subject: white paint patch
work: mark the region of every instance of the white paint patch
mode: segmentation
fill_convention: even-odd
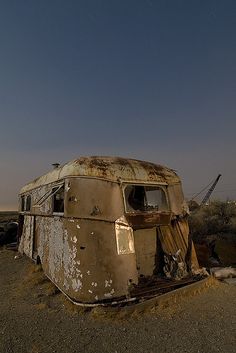
[[[69,221],[73,223],[75,222],[74,219],[70,219]]]
[[[107,298],[111,298],[115,292],[115,290],[113,289],[108,293],[106,293],[103,295]]]
[[[66,237],[65,235],[64,244],[64,259],[63,257],[64,263],[64,275],[71,284],[70,286],[76,291],[78,291],[82,288],[82,284],[81,280],[82,276],[81,272],[78,268],[78,262],[80,265],[80,261],[76,260],[77,252],[77,248],[75,244],[74,246],[74,242],[72,243],[68,242],[68,236]],[[72,239],[76,240],[74,238],[74,237]]]
[[[92,282],[91,285],[95,287],[97,287],[97,283],[96,282]]]
[[[49,230],[48,239],[48,247],[49,251],[48,256],[49,271],[53,281],[58,282],[59,282],[59,277],[58,279],[60,269],[63,267],[63,255],[64,251],[63,232],[63,224],[60,218],[58,217],[54,217],[53,219],[49,219],[47,220],[48,224],[48,232]],[[66,235],[66,229],[64,232],[65,232]]]
[[[80,225],[77,224],[76,226],[79,230],[80,229]]]
[[[69,185],[65,185],[65,190],[67,193],[70,189],[70,185],[68,184]]]
[[[82,282],[78,279],[73,278],[72,281],[72,287],[76,292],[79,291],[82,286]]]
[[[67,291],[68,289],[69,291],[69,287],[70,287],[66,278],[64,280],[64,284],[63,284]]]
[[[91,235],[94,235],[94,232],[91,232]]]
[[[92,294],[93,292],[90,290],[87,291]]]
[[[23,233],[24,231],[24,236],[21,237],[21,241],[22,243],[20,247],[21,251],[31,258],[32,258],[33,248],[33,243],[34,221],[34,217],[25,215],[24,218],[24,228]]]
[[[87,274],[90,275],[90,271],[88,269]]]
[[[111,278],[110,280],[105,280],[105,287],[111,287],[112,282]]]
[[[77,243],[77,237],[75,235],[72,239],[73,244],[74,243]]]
[[[98,300],[99,299],[97,295],[95,296],[95,300]]]

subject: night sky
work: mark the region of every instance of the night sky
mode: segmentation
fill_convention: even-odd
[[[53,162],[64,163],[80,156],[91,155],[106,155],[136,158],[163,164],[175,169],[182,178],[186,197],[189,198],[221,173],[222,177],[212,198],[236,199],[236,118],[236,1],[184,0],[76,0],[27,0],[0,0],[0,7],[0,185],[0,209],[16,209],[18,190],[30,180],[49,171]]]

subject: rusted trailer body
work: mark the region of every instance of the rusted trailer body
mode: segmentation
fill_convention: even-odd
[[[72,161],[47,173],[22,188],[19,197],[20,226],[19,231],[19,251],[33,259],[41,262],[45,274],[54,282],[56,286],[75,302],[86,304],[92,304],[123,300],[131,297],[135,289],[152,278],[166,277],[178,280],[198,272],[199,267],[194,248],[190,239],[187,218],[187,209],[182,190],[180,179],[173,170],[153,163],[129,159],[106,157],[84,157]]]

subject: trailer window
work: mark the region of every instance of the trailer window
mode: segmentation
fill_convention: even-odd
[[[29,212],[31,209],[31,195],[26,195],[28,196],[24,195],[26,196],[21,196],[21,211],[24,211]]]
[[[63,185],[59,188],[57,187],[52,189],[53,201],[53,212],[58,213],[63,213],[64,211],[64,185]]]
[[[139,211],[143,212],[154,211],[168,211],[168,205],[166,195],[164,191],[161,187],[155,186],[133,185],[127,185],[125,188],[125,194],[126,212],[134,212]]]
[[[29,194],[26,198],[26,206],[25,211],[30,211],[31,209],[31,197]]]
[[[21,196],[21,211],[24,211],[25,209],[25,197],[23,196]]]

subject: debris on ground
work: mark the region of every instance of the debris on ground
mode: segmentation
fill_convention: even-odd
[[[16,243],[17,239],[18,222],[11,221],[1,225],[0,240],[0,246],[2,246],[7,244]]]
[[[215,278],[220,279],[224,279],[236,277],[236,268],[228,267],[214,267],[210,269],[210,272]]]

